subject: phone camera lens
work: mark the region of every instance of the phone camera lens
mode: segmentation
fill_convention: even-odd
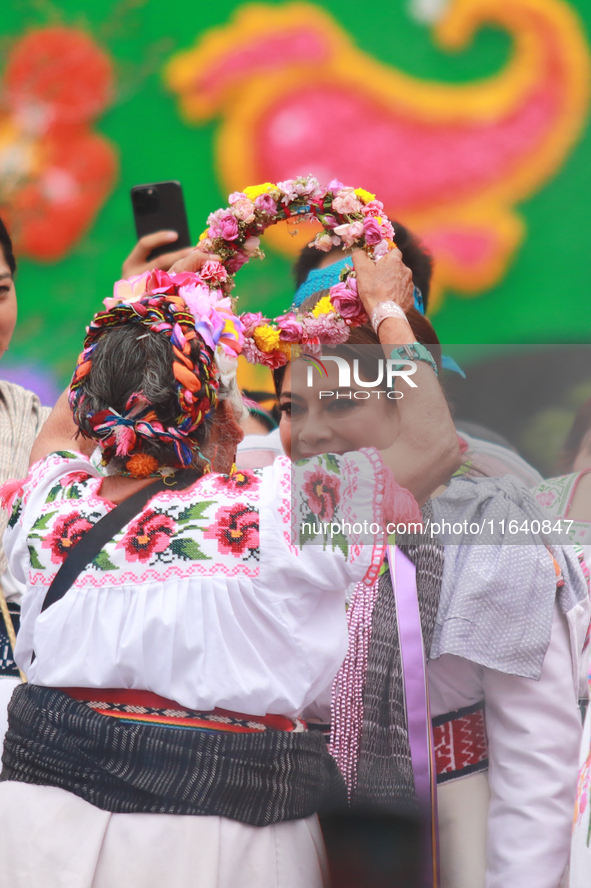
[[[132,192],[132,199],[135,213],[140,216],[148,216],[156,214],[159,209],[159,202],[156,188],[152,187],[141,189]]]

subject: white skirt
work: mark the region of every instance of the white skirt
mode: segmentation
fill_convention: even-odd
[[[15,888],[215,888],[320,888],[327,884],[325,854],[317,816],[255,828],[223,817],[158,814],[110,814],[60,788],[5,782],[0,784],[0,861],[2,884]]]
[[[440,844],[441,888],[484,888],[486,873],[486,851],[488,824],[488,814],[490,795],[487,771],[439,785],[437,789]]]

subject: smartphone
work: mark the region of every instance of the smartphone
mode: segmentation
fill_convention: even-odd
[[[178,234],[178,240],[158,247],[151,251],[148,257],[148,261],[168,252],[192,246],[181,184],[177,181],[165,181],[132,187],[130,193],[137,235],[138,239],[146,235],[162,230],[175,230]]]

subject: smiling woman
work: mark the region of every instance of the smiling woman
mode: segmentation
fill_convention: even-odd
[[[0,380],[0,483],[26,475],[30,449],[50,410],[41,406],[38,396],[17,385]],[[16,581],[8,569],[4,550],[0,545],[0,605],[2,609],[0,620],[0,745],[6,729],[6,706],[14,688],[19,681],[19,672],[13,657],[14,636],[20,620],[20,600],[24,587]],[[0,218],[0,357],[7,351],[15,328],[17,317],[17,304],[14,280],[16,265],[11,238],[4,224]],[[0,534],[4,531],[8,517],[2,509],[0,513]]]
[[[327,373],[310,372],[310,365],[304,357],[274,371],[273,376],[281,411],[280,435],[284,450],[294,461],[324,452],[344,453],[374,446],[385,454],[401,435],[398,447],[394,449],[396,463],[394,471],[398,482],[416,494],[413,485],[436,471],[434,463],[420,462],[420,470],[428,474],[421,480],[417,479],[418,451],[405,448],[403,443],[407,430],[403,417],[411,423],[415,409],[413,380],[417,380],[425,370],[418,361],[415,373],[407,365],[395,365],[394,374],[399,373],[396,387],[388,385],[388,369],[393,364],[390,354],[395,342],[400,346],[405,336],[392,318],[379,325],[380,336],[367,324],[351,329],[347,343],[334,349],[324,348],[322,354],[323,369]],[[412,341],[429,347],[435,363],[439,366],[441,351],[437,335],[428,320],[411,307],[406,313]],[[344,360],[350,369],[353,382],[357,379],[360,385],[341,386],[337,360]],[[317,292],[303,308],[310,308],[323,294]],[[393,326],[389,346],[384,342]],[[380,377],[380,367],[383,375],[382,383],[376,384]]]

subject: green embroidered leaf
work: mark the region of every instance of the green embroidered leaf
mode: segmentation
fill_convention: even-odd
[[[324,455],[325,460],[326,464],[328,470],[335,473],[339,475],[341,474],[340,465],[335,455],[329,453]]]
[[[46,499],[46,503],[50,503],[54,501],[57,497],[58,493],[64,488],[59,483],[53,487],[49,492]]]
[[[56,455],[65,459],[79,459],[79,454],[74,453],[70,451],[54,451],[52,455]]]
[[[171,551],[176,555],[187,560],[210,560],[209,556],[204,554],[195,540],[185,538],[183,539],[175,539],[171,542],[170,547]]]
[[[66,497],[70,499],[77,499],[82,497],[76,485],[72,485],[72,486],[68,488],[66,493]]]
[[[31,565],[34,568],[39,569],[43,569],[43,565],[40,562],[35,551],[34,547],[29,545],[28,547]]]
[[[20,516],[22,509],[22,498],[16,501],[13,507],[8,523],[8,527],[13,528],[16,524]]]
[[[203,517],[206,510],[212,505],[211,501],[202,502],[196,503],[190,506],[178,515],[177,522],[183,522],[191,520],[197,520]]]
[[[304,458],[299,460],[298,460],[293,463],[297,466],[304,466],[311,462],[311,458]]]
[[[47,524],[50,519],[58,512],[54,511],[41,516],[33,525],[31,529],[34,530],[43,530],[47,529]]]
[[[101,551],[95,558],[92,563],[92,566],[96,567],[97,569],[106,571],[109,570],[116,570],[119,568],[112,563],[105,552]]]
[[[342,551],[345,558],[347,558],[349,549],[348,546],[348,541],[345,535],[341,533],[338,533],[332,536],[332,544],[333,552],[337,547]]]
[[[320,531],[319,526],[318,517],[310,512],[301,522],[300,525],[299,544],[301,549],[309,541],[315,539]]]

